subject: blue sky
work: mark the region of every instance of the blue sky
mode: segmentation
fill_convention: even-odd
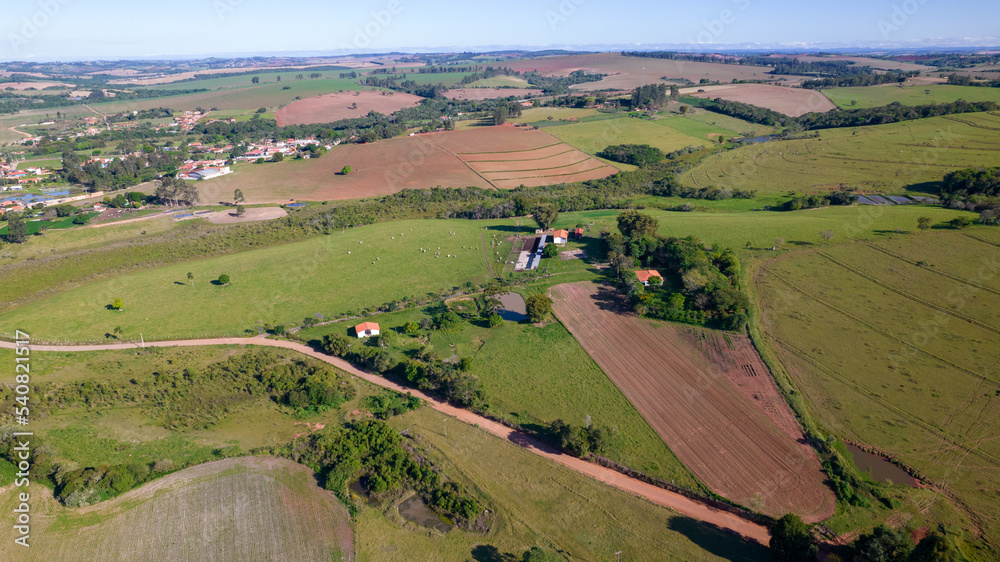
[[[1000,2],[993,0],[948,1],[940,0],[844,0],[830,2],[768,0],[642,1],[609,3],[596,0],[513,0],[485,3],[450,0],[368,0],[350,3],[306,0],[294,3],[256,0],[175,0],[167,3],[132,0],[37,0],[6,3],[0,27],[0,60],[113,58],[349,50],[373,51],[514,46],[671,45],[705,47],[753,43],[766,45],[903,43],[944,39],[975,44],[999,45]]]

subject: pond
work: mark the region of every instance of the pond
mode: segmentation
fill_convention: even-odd
[[[425,527],[432,528],[442,532],[447,532],[454,526],[452,522],[446,518],[431,510],[418,494],[413,494],[411,497],[401,503],[398,508],[401,516],[405,519]]]
[[[499,299],[503,307],[496,312],[505,320],[517,322],[528,319],[526,312],[526,305],[522,296],[517,293],[510,292],[499,295]]]
[[[352,482],[349,486],[349,490],[357,495],[364,500],[369,507],[374,507],[378,505],[378,500],[370,496],[367,492],[359,479]]]
[[[739,139],[739,142],[754,144],[759,144],[768,142],[774,139],[776,135],[764,135],[766,136],[761,136],[749,138],[745,138]]]
[[[854,463],[861,471],[868,472],[873,480],[886,483],[897,484],[902,484],[913,488],[917,488],[917,480],[902,469],[879,456],[866,452],[851,444],[845,444],[851,454]]]

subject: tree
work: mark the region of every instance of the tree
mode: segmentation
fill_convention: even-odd
[[[545,230],[550,229],[558,217],[558,208],[554,205],[538,206],[534,211],[534,218],[540,227]]]
[[[261,81],[260,80],[258,76],[254,76],[251,80],[252,84],[257,84]]]
[[[17,243],[24,243],[28,236],[26,224],[18,213],[14,212],[7,213],[8,223],[8,231],[6,238],[8,242]]]
[[[243,216],[246,210],[246,208],[242,205],[237,205],[236,212],[236,216],[241,217],[239,216]]]
[[[404,333],[411,335],[415,334],[419,330],[420,326],[417,322],[409,321],[404,324],[403,329]]]
[[[112,332],[119,341],[123,340],[122,339],[123,331],[121,327],[122,326],[116,326],[113,330]]]
[[[549,297],[542,293],[532,293],[526,300],[526,310],[530,320],[533,322],[541,322],[552,310],[552,301]]]
[[[811,542],[808,529],[799,516],[792,514],[786,514],[775,523],[771,531],[771,538],[769,544],[769,548],[773,558],[779,562],[799,562],[807,560],[817,560],[818,548]]]
[[[434,319],[434,324],[437,329],[447,332],[455,332],[459,330],[462,320],[455,312],[449,310],[435,316]]]
[[[545,258],[553,258],[557,257],[559,252],[558,248],[555,244],[551,243],[550,244],[546,244],[543,250],[542,256]]]
[[[193,285],[194,277],[194,276],[193,272],[188,272],[187,275],[187,279],[189,283]]]
[[[861,535],[854,543],[855,553],[872,562],[906,562],[913,547],[907,533],[894,530],[884,525],[878,525],[871,533]]]
[[[652,217],[638,212],[634,210],[629,210],[619,214],[617,219],[619,231],[627,238],[633,238],[641,236],[653,236],[657,233],[658,227],[658,221]]]
[[[341,173],[341,175],[347,175],[351,173],[352,171],[352,167],[348,165],[346,165],[342,168]]]
[[[960,230],[968,227],[973,224],[973,220],[966,216],[961,216],[953,219],[948,223],[952,226],[952,228]]]
[[[228,285],[230,282],[230,277],[226,274],[222,274],[218,279],[218,283],[221,285]]]
[[[912,551],[909,558],[909,562],[951,562],[959,560],[959,559],[950,543],[941,535],[936,533],[932,533],[921,540]]]
[[[835,235],[835,231],[831,230],[825,230],[827,231],[822,231],[820,234],[821,238],[826,242],[829,242]]]
[[[933,218],[924,216],[917,219],[917,226],[920,231],[925,231],[931,227],[933,222]]]
[[[112,309],[117,311],[121,311],[123,308],[123,300],[120,298],[115,298],[111,306]]]
[[[501,315],[494,313],[489,316],[488,319],[489,326],[492,328],[498,327],[502,325],[504,321]]]
[[[234,204],[238,205],[244,202],[245,198],[242,190],[237,188],[234,192]]]

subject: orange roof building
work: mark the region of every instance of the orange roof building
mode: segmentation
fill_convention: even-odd
[[[650,279],[655,278],[653,277],[659,278],[659,285],[663,285],[663,278],[657,270],[640,270],[635,272],[638,279],[644,286],[648,286]]]
[[[354,327],[358,338],[362,338],[376,336],[380,334],[380,328],[378,324],[373,322],[364,322]]]

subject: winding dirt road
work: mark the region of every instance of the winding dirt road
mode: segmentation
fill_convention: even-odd
[[[376,385],[416,396],[424,400],[435,410],[458,419],[518,445],[529,451],[591,478],[673,510],[683,515],[712,524],[767,546],[771,536],[766,528],[728,512],[718,510],[678,494],[626,476],[617,472],[562,453],[529,436],[466,410],[456,407],[420,392],[394,383],[379,376],[358,369],[344,360],[320,353],[300,343],[267,339],[258,336],[250,338],[225,338],[146,342],[145,347],[184,347],[218,345],[256,345],[283,348],[299,352],[331,365]],[[65,346],[31,345],[33,351],[69,352],[132,349],[140,347],[134,343]],[[0,341],[0,348],[15,349],[13,342]]]

